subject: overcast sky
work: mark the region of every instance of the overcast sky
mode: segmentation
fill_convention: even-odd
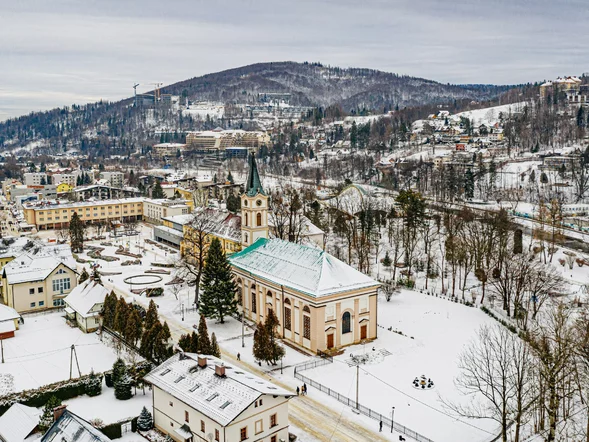
[[[452,83],[485,83],[508,84],[534,81],[589,71],[589,0],[295,0],[7,0],[0,0],[0,120],[37,110],[103,99],[113,100],[131,96],[133,82],[141,83],[137,91],[147,91],[153,82],[171,83],[207,73],[262,61],[320,61],[324,64],[372,68]]]

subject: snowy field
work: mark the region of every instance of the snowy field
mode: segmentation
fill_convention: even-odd
[[[458,419],[445,407],[443,401],[464,403],[470,400],[457,391],[453,381],[458,372],[457,362],[459,354],[482,324],[494,324],[493,320],[479,310],[415,292],[404,290],[389,302],[379,299],[379,337],[374,343],[347,348],[344,354],[334,358],[333,364],[302,372],[306,376],[348,397],[355,399],[356,369],[347,364],[351,354],[358,354],[386,349],[391,355],[380,358],[380,362],[361,366],[359,403],[381,413],[390,415],[391,407],[395,406],[395,421],[437,442],[470,441],[482,441],[490,439],[497,429],[495,422]],[[423,374],[434,382],[434,389],[422,391],[413,387],[413,379]],[[390,326],[404,335],[388,330]]]
[[[25,323],[15,333],[15,337],[3,341],[5,364],[0,364],[1,388],[0,396],[15,391],[33,389],[56,382],[69,379],[71,345],[75,344],[77,356],[82,374],[88,374],[92,369],[97,372],[109,370],[117,357],[115,350],[102,343],[96,334],[84,334],[77,328],[72,328],[66,325],[63,312],[52,312],[24,316]],[[74,360],[74,378],[78,375]],[[11,378],[13,383],[12,388],[9,384]]]

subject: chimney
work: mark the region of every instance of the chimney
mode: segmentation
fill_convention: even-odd
[[[62,415],[65,412],[67,405],[63,404],[65,405],[61,405],[53,409],[54,422],[58,420]]]
[[[225,366],[221,364],[215,364],[215,374],[220,377],[225,377]]]
[[[202,368],[206,367],[207,365],[207,361],[206,357],[200,356],[198,356],[198,366]]]

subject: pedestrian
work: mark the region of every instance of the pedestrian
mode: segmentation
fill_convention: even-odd
[[[238,351],[237,356],[237,360],[240,361],[240,354]]]
[[[383,432],[382,431],[383,424],[382,419],[379,424],[379,432]]]
[[[299,395],[300,390],[298,386],[297,385],[296,391],[298,397]]]
[[[303,386],[304,387],[305,395],[307,394],[307,386],[305,382]]]

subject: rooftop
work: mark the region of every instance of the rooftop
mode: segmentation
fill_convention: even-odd
[[[0,418],[0,440],[7,442],[23,442],[29,434],[33,431],[38,424],[41,412],[35,408],[23,405],[19,403],[14,403]]]
[[[40,247],[24,253],[18,256],[4,267],[3,272],[9,284],[16,284],[20,283],[45,280],[58,266],[62,264],[75,271],[75,261],[72,255],[70,246],[66,244],[60,245]]]
[[[66,409],[56,422],[50,428],[45,435],[41,438],[40,442],[107,442],[112,440],[107,436],[80,417]]]
[[[198,355],[190,353],[178,353],[156,368],[146,376],[145,380],[161,389],[202,413],[221,425],[226,426],[233,421],[256,400],[263,395],[283,396],[287,398],[293,396],[291,392],[275,386],[271,383],[257,376],[232,365],[228,364],[213,356],[201,356],[207,359],[207,367],[198,367]],[[225,369],[225,377],[215,375],[215,364],[224,365]]]
[[[348,291],[379,286],[378,282],[358,271],[324,251],[315,248],[277,239],[270,240],[262,238],[244,250],[229,257],[232,266],[250,273],[256,276],[301,292],[313,297],[318,298]]]
[[[88,317],[94,315],[89,311],[97,304],[102,304],[109,291],[99,283],[91,279],[88,279],[73,289],[64,300],[66,304],[83,317]]]

